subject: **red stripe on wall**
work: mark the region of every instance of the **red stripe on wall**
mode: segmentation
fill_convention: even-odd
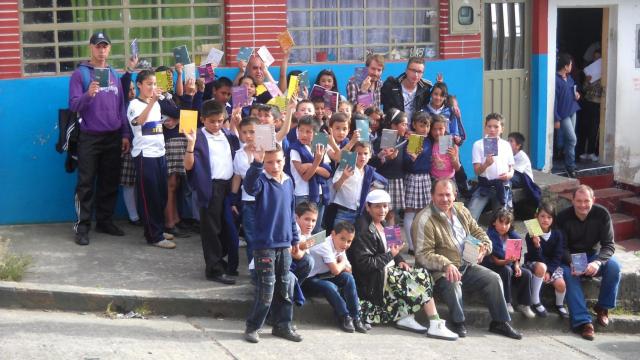
[[[532,41],[532,48],[533,54],[544,54],[548,53],[548,0],[537,0],[533,2],[533,18]]]
[[[18,4],[18,0],[2,0],[0,3],[0,79],[21,77],[20,38]]]

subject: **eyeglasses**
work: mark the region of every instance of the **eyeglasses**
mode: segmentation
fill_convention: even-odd
[[[424,70],[417,69],[413,68],[409,68],[406,70],[411,71],[417,74],[423,74],[424,72]]]

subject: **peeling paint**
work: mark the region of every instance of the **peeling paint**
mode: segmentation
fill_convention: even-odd
[[[616,181],[624,183],[636,185],[640,184],[640,153],[631,153],[631,149],[629,147],[617,146],[615,150],[614,172]]]

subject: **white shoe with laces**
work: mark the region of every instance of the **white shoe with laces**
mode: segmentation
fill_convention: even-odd
[[[409,315],[399,320],[395,323],[395,327],[399,329],[410,331],[423,334],[423,333],[427,333],[428,329],[420,324],[416,321],[414,315]]]
[[[530,319],[535,318],[536,315],[535,314],[531,309],[529,306],[520,304],[520,305],[517,306],[518,311],[522,313],[525,317]]]
[[[459,335],[449,330],[445,325],[445,320],[440,319],[438,320],[430,320],[429,324],[429,328],[427,332],[427,336],[431,338],[453,341],[458,339]]]

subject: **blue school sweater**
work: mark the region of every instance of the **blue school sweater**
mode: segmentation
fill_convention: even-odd
[[[248,170],[244,182],[244,187],[247,193],[255,197],[255,221],[254,226],[257,231],[252,246],[253,250],[283,248],[297,244],[299,240],[295,219],[295,206],[294,187],[292,179],[284,174],[284,181],[280,183],[269,175],[263,172],[263,164],[254,161]]]
[[[499,234],[496,229],[492,226],[490,226],[487,231],[488,236],[492,242],[492,255],[504,261],[505,255],[505,249],[504,244]],[[507,239],[521,239],[521,236],[514,230],[510,230],[507,235]]]
[[[528,233],[525,238],[527,249],[524,259],[529,262],[541,262],[547,264],[547,272],[552,273],[560,266],[564,251],[564,239],[561,231],[553,229],[549,238],[546,242],[544,239],[540,238],[540,248],[536,248],[533,243],[532,239]]]
[[[423,145],[423,149],[414,162],[406,151],[406,144],[403,153],[403,164],[405,172],[411,174],[428,174],[430,173],[432,158],[432,142],[430,138],[425,138]]]

